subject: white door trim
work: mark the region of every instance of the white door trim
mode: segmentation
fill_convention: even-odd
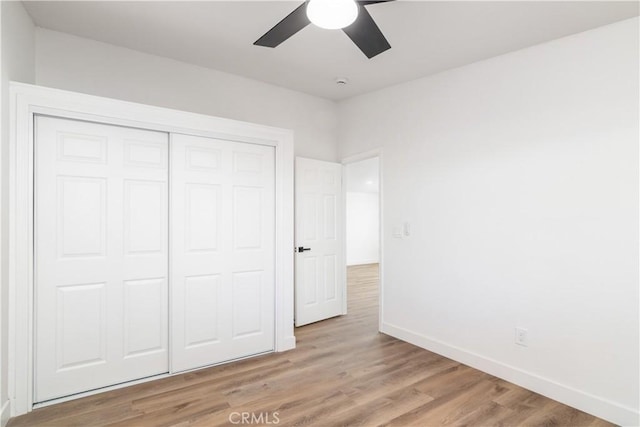
[[[11,82],[10,90],[9,204],[9,352],[8,369],[10,377],[8,382],[12,416],[17,416],[31,411],[33,404],[33,271],[34,264],[33,241],[33,158],[34,115],[39,114],[174,133],[179,133],[274,146],[276,159],[275,166],[276,183],[275,196],[276,215],[275,264],[275,324],[275,351],[285,351],[296,347],[293,329],[293,258],[290,251],[293,246],[293,132],[288,130],[100,97],[31,85]]]
[[[350,156],[344,157],[341,162],[344,167],[349,164],[373,158],[379,158],[379,164],[378,172],[379,176],[379,241],[379,317],[378,315],[379,323],[378,330],[381,331],[383,323],[384,290],[384,276],[383,272],[384,268],[384,250],[384,241],[383,226],[384,222],[383,175],[383,148],[378,148]],[[343,206],[345,206],[344,213],[345,217],[343,223],[343,235],[346,236],[346,185],[343,185]],[[346,314],[347,308],[346,287],[345,285],[344,312]],[[344,243],[343,253],[346,254],[347,248],[346,237]],[[346,267],[346,262],[344,277],[347,278]]]

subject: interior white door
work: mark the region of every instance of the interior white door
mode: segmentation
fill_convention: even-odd
[[[35,284],[35,403],[140,378],[168,372],[168,187],[168,135],[164,133],[49,117],[37,117],[35,129]]]
[[[295,324],[299,326],[344,314],[343,304],[346,292],[344,275],[345,265],[343,250],[343,231],[342,164],[297,157],[295,168],[295,214],[296,230],[295,289],[296,295],[295,308]]]
[[[171,143],[172,287],[172,371],[182,371],[273,350],[275,326],[275,269],[275,153],[273,147],[192,136],[173,134]]]

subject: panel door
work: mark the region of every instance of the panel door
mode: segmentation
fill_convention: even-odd
[[[343,220],[344,216],[342,198],[342,165],[335,163],[303,158],[296,158],[295,181],[295,205],[296,239],[297,249],[295,257],[295,319],[296,327],[343,314],[343,304],[346,291],[344,278],[345,264],[343,253]]]
[[[270,147],[208,138],[173,134],[171,145],[172,282],[172,371],[182,371],[273,350],[275,317],[274,286],[275,205],[274,196],[274,148]]]
[[[35,363],[35,403],[140,378],[168,372],[168,135],[164,133],[48,117],[37,117],[35,141]]]

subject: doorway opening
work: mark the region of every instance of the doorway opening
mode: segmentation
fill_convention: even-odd
[[[357,310],[364,309],[378,311],[377,323],[379,328],[381,317],[381,223],[380,154],[376,152],[343,160],[344,167],[345,217],[345,253],[346,265],[348,313],[355,314],[353,309]]]

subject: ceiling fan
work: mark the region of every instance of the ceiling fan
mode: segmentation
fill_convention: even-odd
[[[391,48],[390,45],[365,7],[368,5],[387,2],[392,0],[307,0],[288,15],[255,42],[254,45],[274,48],[311,23],[323,28],[332,29],[342,29],[344,32],[369,59]]]

